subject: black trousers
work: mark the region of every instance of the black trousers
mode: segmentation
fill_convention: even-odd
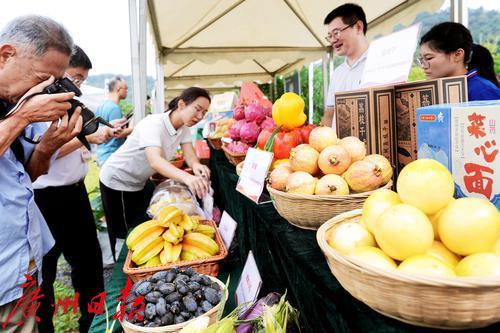
[[[154,190],[154,183],[148,182],[143,190],[133,192],[113,190],[100,182],[100,187],[101,197],[106,218],[107,229],[113,256],[116,262],[115,247],[117,238],[125,239],[129,231],[139,224],[150,219],[146,212]]]
[[[54,327],[52,322],[55,302],[53,285],[56,275],[58,257],[62,253],[71,267],[71,276],[74,289],[79,295],[79,307],[82,315],[79,320],[80,332],[88,332],[94,315],[88,313],[87,305],[93,297],[104,291],[102,254],[97,235],[94,219],[85,186],[83,181],[73,185],[56,187],[50,187],[43,189],[35,190],[35,200],[47,223],[55,240],[55,245],[43,259],[41,293],[45,295],[41,299],[38,314],[41,320],[38,325],[40,333],[54,333]]]

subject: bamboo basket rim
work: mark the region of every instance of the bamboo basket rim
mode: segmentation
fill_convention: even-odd
[[[491,278],[461,277],[442,277],[419,274],[410,274],[406,272],[399,271],[396,269],[392,271],[377,267],[366,263],[360,260],[344,255],[330,247],[327,243],[325,237],[326,231],[336,224],[346,223],[350,219],[361,216],[362,209],[358,209],[340,214],[321,225],[316,234],[317,242],[324,254],[333,258],[337,261],[363,274],[368,274],[375,277],[382,277],[386,279],[407,283],[431,286],[447,287],[470,288],[479,288],[500,287],[500,278]]]
[[[274,195],[279,196],[290,199],[302,200],[319,201],[340,201],[347,200],[351,198],[361,198],[369,196],[372,193],[381,189],[389,189],[393,186],[393,181],[389,179],[389,182],[383,186],[371,191],[355,193],[347,195],[317,195],[297,194],[293,194],[282,191],[277,190],[266,184],[266,187],[270,193]]]
[[[139,326],[131,323],[125,320],[121,320],[119,321],[121,325],[134,330],[149,333],[175,332],[180,330],[195,320],[203,316],[209,317],[218,311],[220,307],[221,302],[205,313],[188,321],[178,324],[167,325],[158,327],[149,327]],[[221,288],[222,289],[227,291],[227,286],[221,281],[215,277],[209,275],[203,274],[199,275],[205,275],[215,282],[218,283]],[[119,311],[121,302],[119,302],[117,307],[117,311]],[[225,292],[226,298],[226,302],[228,297],[228,292]],[[134,283],[136,283],[145,279],[142,279]]]
[[[246,156],[246,153],[236,154],[233,153],[228,150],[230,149],[227,149],[226,144],[223,144],[222,146],[222,150],[226,153],[233,157],[242,157]]]
[[[125,274],[132,275],[142,274],[156,272],[176,266],[180,267],[196,265],[197,266],[207,264],[215,263],[224,259],[227,257],[228,253],[227,249],[216,225],[214,221],[210,220],[202,219],[200,223],[209,225],[215,228],[215,240],[219,247],[219,253],[213,256],[207,258],[192,260],[186,260],[173,263],[168,263],[164,265],[159,265],[148,267],[132,267],[132,252],[129,248],[125,262],[123,266],[123,271]]]

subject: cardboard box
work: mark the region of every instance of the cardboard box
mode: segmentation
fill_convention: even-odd
[[[482,101],[448,105],[437,105],[419,108],[417,110],[417,132],[418,158],[432,158],[446,166],[452,173],[455,181],[457,197],[475,197],[488,199],[500,209],[500,154],[500,134],[496,127],[500,125],[500,101]]]
[[[337,134],[340,139],[349,136],[355,136],[367,144],[367,154],[380,154],[388,158],[393,166],[397,165],[397,157],[395,148],[396,138],[395,128],[394,89],[391,85],[373,88],[347,92],[336,93],[335,98],[336,110],[335,115]]]
[[[455,103],[467,102],[467,85],[465,76],[459,76],[433,80],[419,81],[410,83],[395,85],[396,132],[397,138],[398,170],[417,158],[417,147],[416,112],[417,108],[436,104]]]

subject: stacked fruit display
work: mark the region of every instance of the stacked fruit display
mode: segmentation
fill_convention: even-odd
[[[215,239],[216,230],[211,226],[200,223],[198,216],[189,216],[175,206],[168,206],[161,209],[155,219],[145,222],[135,227],[127,238],[126,245],[132,252],[131,260],[140,267],[146,267],[199,259],[211,257],[219,253],[219,247]]]
[[[380,268],[391,270],[397,270],[413,274],[420,274],[445,277],[456,276],[493,277],[500,278],[500,214],[494,205],[487,200],[476,198],[453,199],[454,185],[452,176],[446,168],[438,162],[430,159],[421,159],[411,163],[404,168],[398,177],[397,186],[398,193],[385,189],[378,190],[371,194],[364,203],[360,222],[345,222],[326,231],[325,238],[331,247],[341,253]]]
[[[318,127],[311,130],[308,138],[307,143],[298,145],[290,151],[289,162],[278,165],[271,173],[269,177],[269,185],[274,189],[296,194],[317,195],[347,195],[353,192],[357,193],[371,191],[385,185],[391,180],[393,173],[392,165],[384,156],[376,154],[366,155],[366,148],[364,143],[355,137],[345,137],[339,141],[334,130],[329,127]]]
[[[235,119],[233,118],[229,118],[225,117],[221,119],[220,119],[215,122],[215,126],[214,130],[209,133],[209,137],[215,139],[219,139],[223,137],[229,137],[229,129],[235,121]]]
[[[126,304],[123,304],[124,309],[133,308],[138,308],[140,304],[136,304],[136,299],[143,299],[144,311],[138,311],[130,318],[126,317],[127,322],[137,326],[152,327],[157,327],[166,326],[174,324],[181,324],[197,317],[201,316],[210,311],[217,308],[221,300],[223,293],[220,282],[208,276],[199,274],[190,268],[173,268],[169,270],[158,272],[146,279],[138,282],[133,285]]]

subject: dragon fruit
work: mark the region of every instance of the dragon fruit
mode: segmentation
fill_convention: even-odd
[[[265,119],[260,125],[262,129],[270,129],[274,130],[276,127],[276,125],[272,118],[268,117],[265,118]]]
[[[246,122],[243,118],[243,120],[239,120],[234,123],[229,130],[229,134],[231,139],[236,140],[240,139],[240,131],[243,125],[247,123]]]
[[[264,112],[267,117],[272,117],[272,107],[266,107],[268,108],[264,108]]]
[[[249,104],[245,109],[245,117],[248,122],[252,122],[254,121],[258,124],[265,120],[266,116],[266,114],[263,108],[260,104],[254,102],[254,103]]]
[[[240,130],[240,139],[245,143],[250,144],[254,144],[257,140],[259,134],[261,130],[259,126],[254,122],[248,122],[242,126]]]
[[[236,120],[241,120],[245,119],[245,106],[240,104],[236,106],[233,111],[233,118]]]
[[[240,141],[234,141],[230,143],[229,143],[227,147],[229,151],[235,154],[242,154],[247,152],[250,146],[245,143]]]

